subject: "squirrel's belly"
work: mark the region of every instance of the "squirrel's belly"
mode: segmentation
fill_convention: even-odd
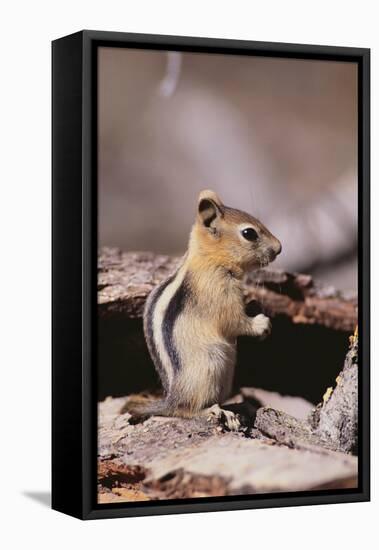
[[[181,371],[174,383],[176,393],[184,406],[189,405],[192,410],[200,410],[213,404],[220,403],[230,395],[233,380],[234,370],[235,355],[228,350],[226,354],[218,348],[209,349],[205,354],[195,353],[191,361],[186,362],[184,367]]]
[[[198,322],[193,319],[190,325],[184,317],[178,320],[175,332],[176,341],[181,355],[181,370],[176,374],[175,389],[181,396],[184,402],[190,402],[193,408],[198,410],[223,400],[230,394],[233,379],[236,356],[236,345],[230,343],[215,336],[211,327]]]

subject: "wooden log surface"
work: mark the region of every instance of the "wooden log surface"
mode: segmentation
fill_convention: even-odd
[[[204,418],[185,419],[153,417],[140,424],[132,424],[128,413],[120,413],[127,398],[108,398],[99,403],[98,492],[100,502],[180,498],[335,488],[357,487],[358,463],[356,455],[358,403],[357,389],[358,369],[357,359],[358,337],[354,335],[335,389],[327,388],[316,408],[303,397],[282,396],[278,393],[256,388],[244,388],[224,405],[241,415],[241,430],[234,434],[218,423]],[[353,332],[357,322],[357,303],[355,298],[346,296],[334,289],[318,285],[308,276],[269,269],[250,274],[244,283],[247,311],[258,302],[272,318],[283,316],[289,319],[295,327],[302,324],[316,324],[336,331]],[[98,299],[99,314],[102,319],[141,319],[145,299],[152,288],[176,269],[179,259],[148,253],[124,253],[116,249],[104,248],[99,256]]]
[[[350,339],[350,348],[346,356],[343,368],[336,380],[336,388],[328,387],[323,397],[323,401],[318,405],[311,415],[309,419],[315,434],[320,437],[325,441],[333,442],[333,445],[339,450],[353,453],[357,452],[358,428],[358,333],[356,329],[354,335]]]
[[[285,492],[322,489],[355,488],[358,483],[358,458],[350,454],[356,450],[358,407],[356,381],[358,337],[352,337],[351,346],[334,390],[328,389],[320,405],[315,408],[303,398],[287,396],[254,388],[242,388],[240,393],[227,401],[224,406],[240,414],[241,428],[236,432],[230,432],[219,423],[202,417],[190,419],[153,417],[140,424],[134,424],[129,414],[121,412],[127,398],[108,398],[99,404],[98,467],[98,502],[134,501],[224,495]]]
[[[153,417],[140,424],[132,424],[128,413],[120,414],[125,398],[109,398],[99,404],[99,457],[98,476],[99,502],[180,498],[310,490],[333,488],[351,488],[357,486],[358,465],[357,457],[341,452],[336,452],[329,446],[320,445],[321,439],[315,435],[306,420],[296,418],[285,412],[289,407],[292,413],[304,415],[305,410],[311,411],[313,405],[302,402],[292,403],[290,397],[281,398],[277,395],[245,387],[245,393],[254,394],[256,399],[263,407],[258,408],[256,424],[249,431],[229,432],[216,422],[201,418],[188,419]],[[276,415],[275,431],[270,427],[270,436],[260,430],[268,426],[267,410]],[[282,433],[289,424],[291,428],[291,439],[283,437]],[[233,399],[239,403],[244,400],[241,394]],[[275,403],[278,409],[270,409],[270,403]]]
[[[265,269],[250,273],[246,279],[244,286],[247,309],[257,302],[271,318],[281,315],[290,318],[293,323],[308,324],[316,324],[337,330],[353,332],[357,322],[357,297],[347,296],[333,288],[316,284],[310,275],[288,273],[281,270]],[[153,254],[149,252],[123,252],[114,248],[101,248],[98,260],[98,313],[102,318],[121,316],[133,319],[142,317],[145,300],[152,288],[174,272],[181,258]]]

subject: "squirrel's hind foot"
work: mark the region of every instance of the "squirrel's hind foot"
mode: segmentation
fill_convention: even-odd
[[[208,421],[216,420],[219,422],[231,431],[238,431],[241,425],[238,415],[231,411],[221,408],[217,403],[204,411],[207,417]]]

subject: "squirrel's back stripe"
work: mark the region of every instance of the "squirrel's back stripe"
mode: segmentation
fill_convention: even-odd
[[[179,370],[181,366],[180,356],[176,347],[173,333],[176,319],[178,318],[191,294],[186,275],[175,292],[169,302],[165,312],[162,328],[164,345],[170,360],[172,366],[175,371]]]
[[[181,285],[186,274],[186,272],[181,265],[176,273],[154,290],[150,300],[147,304],[147,310],[145,310],[145,331],[149,333],[151,343],[149,348],[159,374],[164,371],[165,388],[169,389],[174,378],[177,365],[171,346],[173,322],[168,335],[166,335],[165,322],[166,313],[172,299]],[[174,316],[171,313],[168,318],[169,324]]]
[[[173,280],[176,274],[175,273],[153,290],[146,304],[145,317],[145,335],[150,354],[157,370],[160,376],[165,390],[168,390],[168,378],[167,373],[163,365],[155,342],[153,330],[153,322],[155,306],[160,297],[166,288]]]

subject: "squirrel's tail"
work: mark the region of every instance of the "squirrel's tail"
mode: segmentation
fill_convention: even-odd
[[[165,399],[154,398],[150,396],[148,397],[140,395],[133,395],[128,398],[121,411],[121,414],[127,412],[132,415],[131,423],[139,423],[154,415],[161,416],[171,416],[172,412]]]

